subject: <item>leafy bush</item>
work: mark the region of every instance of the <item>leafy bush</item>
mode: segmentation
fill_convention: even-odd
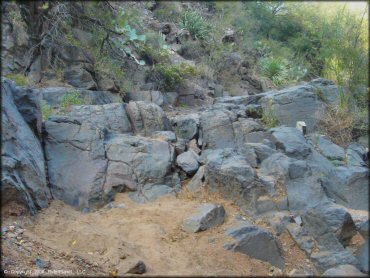
[[[146,42],[141,48],[141,56],[147,63],[151,65],[155,63],[165,62],[168,61],[169,56],[171,53],[170,47],[166,44],[164,34],[152,32],[145,35],[147,39]]]
[[[84,104],[84,100],[81,95],[80,92],[76,91],[74,92],[66,93],[62,98],[60,102],[60,106],[61,112],[65,112],[69,110],[72,105],[80,105]]]
[[[14,81],[15,82],[17,86],[25,86],[29,84],[29,79],[25,76],[21,74],[8,74],[4,76],[9,79]]]
[[[41,104],[41,108],[42,116],[43,120],[47,120],[53,112],[53,110],[51,106],[46,103],[47,102],[43,100]]]
[[[177,88],[183,84],[185,78],[192,77],[198,75],[198,71],[192,66],[188,64],[184,63],[177,65],[168,65],[160,63],[156,65],[153,71],[153,76],[159,85],[161,90],[162,89],[169,91]]]
[[[196,39],[207,39],[211,30],[211,26],[206,21],[198,12],[189,10],[185,12],[181,15],[180,20],[179,27],[188,30],[192,37]]]
[[[276,116],[275,111],[272,104],[272,100],[271,99],[268,103],[266,108],[264,109],[263,110],[262,119],[261,119],[266,128],[271,128],[276,127],[279,123],[279,122]]]

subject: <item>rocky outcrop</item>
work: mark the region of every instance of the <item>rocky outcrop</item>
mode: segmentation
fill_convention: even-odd
[[[44,208],[48,205],[48,201],[52,198],[47,184],[45,170],[45,163],[41,145],[38,139],[24,119],[28,119],[32,123],[37,123],[37,119],[29,117],[26,102],[20,111],[18,110],[13,97],[17,89],[11,81],[2,78],[2,181],[1,188],[3,205],[11,201],[23,203],[28,207],[31,213],[36,213],[37,209]],[[38,105],[34,105],[35,110]],[[36,115],[41,112],[37,111]],[[24,116],[19,113],[23,112]]]
[[[117,94],[112,93],[107,91],[95,91],[87,90],[62,87],[47,87],[49,88],[37,89],[33,89],[40,91],[43,99],[49,105],[53,107],[59,107],[62,101],[63,97],[70,94],[75,93],[80,97],[84,104],[95,105],[101,105],[105,104],[122,102],[122,98]]]
[[[114,196],[115,192],[127,190],[141,191],[145,185],[166,185],[171,187],[177,184],[172,177],[171,170],[175,157],[174,146],[173,148],[167,140],[147,138],[139,136],[133,136],[133,126],[148,135],[156,130],[162,130],[166,119],[161,109],[154,104],[139,103],[137,107],[144,109],[142,117],[134,123],[128,112],[128,106],[137,104],[131,101],[129,105],[116,103],[103,105],[96,105],[74,106],[67,115],[51,117],[45,123],[45,150],[48,166],[49,178],[53,195],[71,205],[80,208],[92,208],[99,207],[110,201]],[[151,112],[144,107],[152,108]],[[162,122],[158,122],[158,114]],[[147,191],[151,188],[145,187]]]

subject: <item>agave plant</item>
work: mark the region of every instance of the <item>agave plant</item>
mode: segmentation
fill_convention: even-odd
[[[289,77],[288,70],[288,64],[286,60],[277,58],[269,57],[261,60],[260,65],[260,70],[262,75],[268,78],[272,81],[275,86],[278,86],[283,84],[286,83]]]
[[[189,10],[182,14],[179,25],[181,29],[182,28],[188,30],[191,35],[192,36],[197,39],[206,39],[211,30],[210,26],[206,21],[199,13],[195,11]]]

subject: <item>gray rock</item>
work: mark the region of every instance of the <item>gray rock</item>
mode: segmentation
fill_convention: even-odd
[[[192,192],[195,192],[199,190],[203,183],[205,179],[204,174],[205,170],[205,166],[201,166],[188,184],[187,187],[188,190]]]
[[[84,88],[82,89],[92,90],[97,89],[97,85],[95,81],[92,76],[86,69],[79,65],[75,66],[73,66],[66,69],[64,76],[67,82],[71,85],[78,88]]]
[[[206,204],[201,204],[198,210],[198,213],[187,218],[183,221],[182,228],[185,231],[189,233],[193,233],[206,230],[219,225],[223,224],[225,217],[225,211],[222,205]]]
[[[175,147],[176,155],[179,155],[186,151],[186,140],[182,138],[177,138],[177,142],[175,143]]]
[[[370,269],[369,267],[370,263],[369,256],[369,239],[367,238],[365,242],[365,243],[362,244],[357,251],[356,257],[359,262],[361,266],[361,270],[367,273],[369,273]]]
[[[118,94],[114,94],[110,92],[106,91],[94,91],[78,89],[62,87],[49,87],[42,89],[37,89],[41,92],[43,100],[45,100],[47,104],[53,107],[59,107],[62,100],[65,95],[77,92],[85,104],[98,105],[113,103],[122,103],[122,98]]]
[[[171,131],[157,131],[153,133],[151,137],[155,139],[160,140],[166,141],[171,143],[175,143],[177,140],[175,133]]]
[[[321,100],[329,104],[336,105],[340,104],[339,103],[339,98],[338,87],[333,81],[321,78],[317,78],[310,81],[308,84],[312,86],[316,89],[315,92]]]
[[[87,124],[66,119],[62,121],[46,121],[45,124],[46,135],[45,140],[45,152],[48,168],[48,173],[51,190],[54,198],[62,200],[68,204],[80,208],[89,207],[90,204],[103,198],[102,193],[104,185],[105,174],[108,164],[106,159],[103,141],[104,137],[100,129]]]
[[[323,185],[325,188],[329,197],[333,198],[337,203],[353,209],[368,210],[369,208],[369,173],[367,167],[335,167],[332,171],[327,173],[323,178]]]
[[[351,265],[340,265],[329,269],[324,272],[321,276],[326,277],[359,277],[357,276],[365,277],[366,275],[358,270],[357,268]]]
[[[265,109],[270,108],[272,102],[272,108],[280,124],[291,127],[295,127],[297,121],[304,121],[307,125],[307,131],[308,133],[312,132],[315,128],[319,119],[323,115],[325,102],[319,98],[316,87],[309,85],[299,85],[276,92],[271,92],[265,93],[265,96],[260,99],[260,103],[264,110]]]
[[[342,245],[347,246],[353,236],[357,233],[355,225],[349,213],[345,207],[336,204],[331,202],[326,202],[318,205],[309,210],[305,216],[306,221],[307,221],[312,225],[318,224],[315,229],[319,231],[321,230],[325,232],[329,230],[333,233]]]
[[[108,188],[111,186],[119,186],[114,182],[110,183],[110,179],[114,180],[118,179],[117,183],[123,185],[127,184],[129,187],[132,183],[138,185],[143,185],[149,183],[155,183],[159,184],[163,183],[165,178],[170,174],[171,168],[175,158],[173,148],[167,142],[143,137],[119,134],[112,137],[105,143],[105,148],[106,156],[109,161],[107,173],[107,178],[105,187]],[[122,167],[120,171],[109,172],[111,163],[118,163]]]
[[[161,108],[157,104],[140,101],[134,102],[131,101],[127,106],[126,110],[135,133],[145,136],[150,136],[153,132],[157,131],[161,131],[170,130],[169,122],[165,114]]]
[[[308,231],[303,227],[295,223],[290,223],[286,225],[286,227],[289,233],[300,248],[301,249],[308,255],[310,255],[316,245],[316,243],[313,237],[309,235]]]
[[[138,203],[143,203],[152,202],[165,195],[170,195],[175,196],[177,191],[173,188],[166,185],[145,185],[142,190],[141,190],[134,192],[130,192],[129,195],[130,199]]]
[[[72,106],[71,111],[67,114],[68,118],[82,122],[90,124],[92,126],[97,127],[101,129],[106,129],[112,132],[119,133],[131,133],[132,131],[131,125],[127,116],[126,111],[126,104],[120,103],[111,103],[113,104],[97,105],[90,105]],[[51,117],[51,120],[56,119],[57,122],[59,117]]]
[[[110,201],[114,197],[115,192],[127,189],[136,190],[138,185],[155,182],[161,183],[169,172],[174,159],[174,150],[167,142],[122,134],[118,135],[105,131],[90,119],[85,120],[81,117],[79,121],[70,117],[62,116],[45,122],[46,137],[45,142],[45,152],[48,163],[49,179],[53,196],[71,205],[79,208],[88,207],[99,207]],[[109,127],[119,132],[124,131],[123,116],[120,123],[113,124]],[[94,117],[95,121],[100,117]],[[101,119],[105,118],[103,113]],[[115,111],[123,111],[119,109]]]
[[[259,196],[256,202],[256,209],[259,214],[262,214],[267,212],[276,210],[277,208],[275,204],[271,198],[269,196],[265,195],[266,196]]]
[[[267,158],[263,160],[260,166],[260,168],[259,175],[272,176],[276,179],[281,178],[284,180],[288,178],[289,178],[289,171],[291,167],[292,159],[281,153],[277,152]]]
[[[269,129],[272,135],[276,141],[277,148],[283,150],[288,156],[296,158],[304,158],[309,155],[311,151],[309,146],[306,140],[300,131],[295,128],[291,127],[286,127],[282,126],[280,127]]]
[[[41,95],[38,90],[34,90],[28,87],[17,87],[13,92],[14,101],[16,105],[18,110],[32,130],[39,138],[41,135],[42,120],[41,103]]]
[[[331,160],[337,160],[344,161],[345,159],[345,152],[343,148],[337,145],[330,141],[326,136],[318,134],[314,134],[310,136],[310,137],[314,145],[318,150],[320,153],[326,157]]]
[[[257,162],[258,164],[262,163],[265,159],[276,153],[276,150],[275,150],[264,144],[260,143],[247,143],[246,146],[248,146],[254,149],[254,151],[257,157]]]
[[[251,132],[245,135],[244,137],[245,142],[252,143],[261,143],[265,140],[273,141],[274,139],[270,133],[269,132],[261,131],[254,131],[256,132]]]
[[[176,160],[176,164],[183,170],[187,173],[189,174],[193,174],[198,170],[199,166],[199,161],[198,163],[199,157],[194,151],[190,150],[188,151],[183,153],[178,156]]]
[[[348,265],[346,264],[352,265],[359,268],[359,264],[355,257],[346,250],[340,252],[336,251],[321,251],[317,253],[312,253],[311,258],[316,268],[319,273],[323,273],[328,269],[336,267],[340,265]]]
[[[231,199],[240,204],[247,204],[251,209],[255,209],[255,202],[259,195],[266,195],[266,190],[262,184],[258,182],[255,170],[251,166],[245,157],[245,156],[238,153],[234,150],[228,149],[224,149],[220,150],[213,150],[205,153],[205,171],[206,183],[209,190],[214,192],[217,191],[221,193],[224,198]]]
[[[143,261],[140,260],[130,266],[129,269],[124,273],[127,274],[142,274],[146,272],[146,266]]]
[[[317,177],[313,176],[309,176],[302,178],[297,178],[293,180],[290,180],[285,183],[288,198],[289,206],[289,210],[300,211],[304,211],[320,203],[328,200],[324,190],[323,189],[320,181]]]
[[[369,236],[369,219],[365,221],[360,225],[360,226],[358,230],[359,230],[359,232],[364,238],[368,238]]]
[[[170,119],[172,127],[178,137],[180,137],[190,141],[196,137],[198,133],[199,121],[199,115],[197,114],[190,114],[188,115],[182,115],[174,117]]]
[[[223,110],[219,109],[217,110],[210,110],[202,113],[201,116],[200,121],[203,138],[202,139],[203,143],[202,146],[204,150],[206,148],[213,149],[232,147],[235,145],[234,138],[234,132],[233,128],[232,123],[235,119],[233,114]]]
[[[259,227],[252,225],[247,222],[241,222],[233,227],[227,230],[225,234],[234,238],[236,242],[229,244],[225,245],[226,248],[233,251],[242,253],[254,258],[261,260],[266,261],[279,268],[284,269],[284,260],[281,253],[277,240],[272,233]]]
[[[19,202],[25,204],[33,215],[38,209],[47,207],[48,202],[51,198],[50,192],[46,182],[45,163],[41,145],[38,139],[17,109],[13,99],[13,94],[16,89],[13,82],[6,79],[2,79],[2,172],[1,189],[2,203],[5,204],[11,201]]]
[[[349,145],[346,152],[347,156],[347,165],[357,167],[366,166],[366,162],[367,153],[366,148],[365,148],[361,145],[357,143],[351,143],[353,144]]]
[[[289,175],[290,179],[303,178],[306,173],[308,170],[308,166],[306,161],[302,160],[296,160],[298,161],[294,161],[289,167]]]
[[[129,101],[141,101],[152,102],[158,105],[158,106],[162,106],[164,103],[164,99],[162,93],[158,91],[137,91],[135,92],[129,92],[125,95],[125,99],[127,99],[129,103]]]

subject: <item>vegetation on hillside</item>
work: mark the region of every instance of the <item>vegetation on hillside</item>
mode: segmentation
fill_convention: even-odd
[[[349,8],[348,3],[261,1],[213,1],[182,3],[178,2],[158,2],[153,6],[150,2],[140,3],[123,2],[111,3],[107,1],[67,2],[17,2],[20,9],[11,13],[11,19],[16,26],[23,26],[31,35],[31,47],[27,57],[28,61],[24,73],[28,72],[32,63],[39,53],[48,53],[48,62],[57,74],[65,67],[64,53],[68,47],[81,48],[91,61],[96,78],[110,78],[118,84],[122,93],[132,89],[132,80],[125,74],[134,66],[143,67],[148,80],[156,82],[159,90],[177,90],[187,78],[208,78],[224,86],[225,90],[232,94],[232,86],[241,82],[241,77],[234,73],[235,69],[224,60],[231,55],[237,60],[239,56],[248,66],[248,75],[252,75],[264,84],[264,89],[279,88],[318,77],[328,78],[336,82],[340,96],[340,103],[338,109],[352,117],[357,136],[366,131],[368,100],[368,20],[367,7],[363,6],[355,11]],[[185,58],[195,61],[197,70],[191,66],[174,65],[171,56],[174,52],[163,34],[150,28],[144,15],[143,10],[154,12],[149,14],[162,22],[170,22],[176,25],[179,30],[187,30],[191,36],[189,40],[181,42],[176,51]],[[75,36],[75,27],[91,33],[90,43],[84,43]],[[226,30],[233,30],[234,37],[230,40],[222,41]],[[46,31],[40,32],[42,26]],[[25,80],[17,79],[23,84]]]

